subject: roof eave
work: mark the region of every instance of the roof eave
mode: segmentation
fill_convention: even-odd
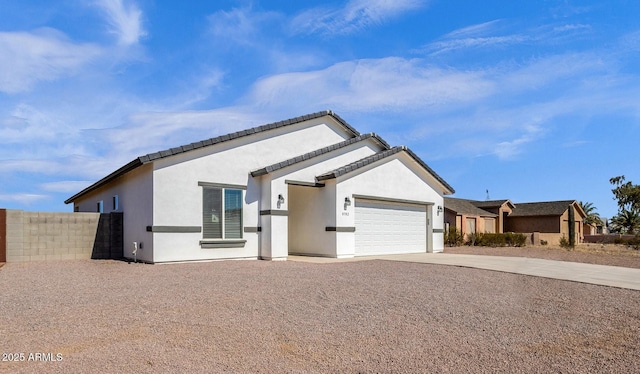
[[[139,167],[146,163],[142,161],[142,158],[137,158],[103,178],[79,192],[71,197],[64,201],[65,205],[73,202],[84,195],[105,185],[115,179]]]

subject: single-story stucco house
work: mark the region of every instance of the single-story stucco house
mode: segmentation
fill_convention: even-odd
[[[583,235],[583,219],[587,216],[577,200],[564,200],[562,201],[534,202],[526,203],[516,203],[512,212],[507,218],[505,224],[505,231],[512,232],[531,233],[536,232],[540,232],[540,240],[544,240],[553,244],[558,244],[562,237],[569,238],[570,231],[574,232],[574,238],[576,243],[581,242]],[[574,229],[570,230],[570,210],[573,210]]]
[[[543,240],[557,245],[562,237],[569,238],[569,211],[571,207],[574,211],[575,237],[576,242],[580,242],[584,234],[582,228],[585,214],[577,201],[572,200],[519,203],[513,203],[509,200],[500,200],[482,201],[448,197],[444,197],[445,209],[445,228],[454,227],[464,235],[477,232],[484,233],[497,233],[512,232],[530,234],[535,232],[540,234],[535,236],[536,241]]]
[[[445,211],[445,229],[447,230],[451,227],[458,229],[462,234],[466,234],[478,232],[485,233],[504,233],[504,222],[506,218],[512,211],[514,207],[510,200],[498,200],[480,201],[458,198],[444,197]]]
[[[78,212],[122,212],[124,221],[124,256],[152,263],[245,258],[279,260],[293,254],[341,258],[366,255],[396,253],[439,252],[443,250],[443,196],[454,193],[454,189],[407,147],[401,146],[392,147],[376,134],[361,134],[332,111],[322,111],[221,136],[139,157],[66,200]]]

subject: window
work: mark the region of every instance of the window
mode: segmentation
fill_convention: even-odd
[[[103,213],[104,211],[104,207],[103,200],[101,200],[97,202],[97,212],[99,213]]]
[[[114,195],[113,198],[113,211],[117,211],[119,208],[119,197],[118,195]]]
[[[208,187],[203,187],[203,239],[242,239],[242,207],[243,203],[242,199],[243,191],[239,189]]]
[[[476,219],[474,218],[466,218],[466,232],[467,234],[471,234],[476,232]]]

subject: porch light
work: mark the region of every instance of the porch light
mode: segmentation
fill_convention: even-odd
[[[345,197],[344,204],[344,210],[347,210],[347,207],[351,205],[351,199],[350,201],[349,197]]]
[[[443,207],[439,205],[437,208],[437,215],[441,215],[439,214],[443,212]]]
[[[283,203],[284,205],[285,200],[282,194],[279,194],[278,196],[277,205],[278,209],[280,208]]]

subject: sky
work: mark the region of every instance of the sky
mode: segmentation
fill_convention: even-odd
[[[361,133],[375,132],[392,145],[407,145],[456,190],[454,197],[473,199],[510,199],[513,203],[572,199],[593,203],[601,217],[611,217],[618,211],[608,179],[620,175],[640,185],[640,43],[640,0],[575,1],[571,0],[505,1],[413,0],[281,1],[29,0],[0,0],[0,208],[34,211],[73,211],[64,200],[135,158],[145,154],[284,119],[328,109],[333,110]]]

